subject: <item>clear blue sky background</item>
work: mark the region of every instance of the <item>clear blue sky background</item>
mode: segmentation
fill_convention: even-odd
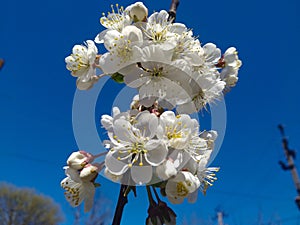
[[[224,51],[231,46],[236,46],[244,65],[240,71],[240,80],[236,88],[226,96],[227,114],[227,129],[222,148],[213,164],[220,166],[219,179],[209,191],[206,197],[201,196],[195,205],[185,204],[173,207],[178,214],[178,224],[195,216],[207,221],[214,216],[214,209],[220,204],[229,216],[224,221],[230,225],[243,225],[254,224],[260,212],[263,216],[262,221],[266,224],[272,218],[282,219],[282,224],[291,225],[300,224],[300,215],[294,203],[295,192],[290,173],[282,171],[277,162],[284,159],[280,137],[277,127],[278,123],[285,124],[291,147],[300,148],[299,134],[300,124],[300,96],[299,91],[300,75],[298,71],[300,46],[299,10],[300,4],[297,0],[275,1],[239,1],[235,0],[223,1],[200,1],[182,0],[179,8],[177,22],[183,22],[199,36],[202,43],[214,42]],[[97,33],[104,29],[99,24],[100,13],[109,11],[112,1],[101,0],[77,1],[79,0],[25,1],[2,1],[0,9],[0,58],[4,58],[6,63],[0,74],[0,133],[1,147],[0,180],[9,182],[21,187],[32,187],[40,192],[52,197],[60,204],[66,216],[65,225],[72,225],[72,212],[65,200],[59,182],[64,176],[62,168],[68,155],[77,148],[72,128],[72,103],[75,90],[75,81],[65,68],[64,58],[69,54],[74,44],[78,44],[88,39],[93,39]],[[122,224],[144,224],[148,204],[144,198],[145,190],[138,189],[139,199],[131,199],[126,208]],[[100,177],[102,187],[98,190],[110,200],[113,209],[118,193],[118,186]],[[170,1],[156,1],[146,0],[145,2],[150,11],[169,8]],[[100,118],[100,113],[109,113],[109,102],[104,99],[98,101],[96,119]],[[118,3],[125,6],[134,1],[119,1]],[[296,163],[300,166],[298,157]]]

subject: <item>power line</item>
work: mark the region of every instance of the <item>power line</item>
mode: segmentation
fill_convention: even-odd
[[[216,190],[215,188],[214,193],[218,193],[224,195],[231,196],[242,197],[251,199],[256,198],[256,199],[260,199],[271,200],[269,199],[276,200],[280,200],[278,199],[285,200],[289,198],[287,197],[275,195],[259,195],[251,193],[235,192],[223,190]]]
[[[43,159],[32,157],[27,155],[23,155],[19,153],[3,153],[7,156],[15,158],[20,159],[31,161],[37,162],[40,163],[44,163],[54,165],[56,165],[54,166],[61,165],[57,162],[51,161]]]

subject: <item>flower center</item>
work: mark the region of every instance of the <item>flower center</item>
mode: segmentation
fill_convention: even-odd
[[[171,139],[182,138],[182,132],[176,130],[176,129],[175,127],[172,131],[168,131],[167,134],[168,139],[170,140]]]
[[[106,13],[108,14],[106,18],[105,13],[102,13],[103,18],[100,18],[100,22],[103,26],[117,30],[118,30],[120,33],[123,27],[123,24],[125,20],[124,9],[122,5],[119,9],[119,5],[117,3],[116,6],[116,12],[113,5],[111,5],[112,10],[111,14],[110,12]]]
[[[143,161],[144,153],[145,155],[148,151],[144,148],[144,143],[142,143],[136,142],[131,145],[126,147],[127,149],[128,150],[124,150],[118,151],[118,152],[120,156],[117,159],[120,160],[124,160],[130,158],[131,158],[130,163],[127,165],[130,167],[132,167],[135,162],[139,161],[139,166],[143,166]],[[126,155],[122,157],[121,157],[124,153]]]
[[[125,40],[123,35],[120,37],[121,41],[120,44],[117,45],[115,42],[114,47],[113,45],[114,49],[115,50],[111,51],[112,53],[116,52],[116,54],[119,58],[123,59],[121,61],[125,62],[131,59],[132,54],[131,41],[129,40]]]
[[[182,182],[178,182],[176,188],[178,196],[182,197],[186,197],[189,193],[189,192],[184,183]]]
[[[167,33],[166,29],[161,30],[163,31],[158,32],[158,31],[153,33],[152,36],[152,40],[155,42],[160,43],[166,41],[167,37],[166,39],[166,33]]]
[[[163,67],[158,67],[160,68],[154,68],[152,72],[151,70],[151,76],[154,77],[162,77],[163,75]]]

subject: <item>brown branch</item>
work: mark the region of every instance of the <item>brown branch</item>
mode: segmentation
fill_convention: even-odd
[[[126,191],[128,188],[128,186],[122,184],[120,188],[120,191],[117,204],[115,211],[114,217],[113,220],[112,225],[120,225],[123,213],[123,210],[125,206],[128,202],[128,200],[127,196]]]
[[[0,59],[0,71],[4,65],[4,59]]]
[[[169,11],[169,21],[175,22],[176,18],[177,9],[179,5],[179,0],[172,0],[172,1]]]

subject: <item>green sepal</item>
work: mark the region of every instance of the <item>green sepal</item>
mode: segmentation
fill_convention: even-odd
[[[124,75],[121,74],[117,72],[113,74],[112,73],[111,77],[115,82],[120,83],[124,83]]]

